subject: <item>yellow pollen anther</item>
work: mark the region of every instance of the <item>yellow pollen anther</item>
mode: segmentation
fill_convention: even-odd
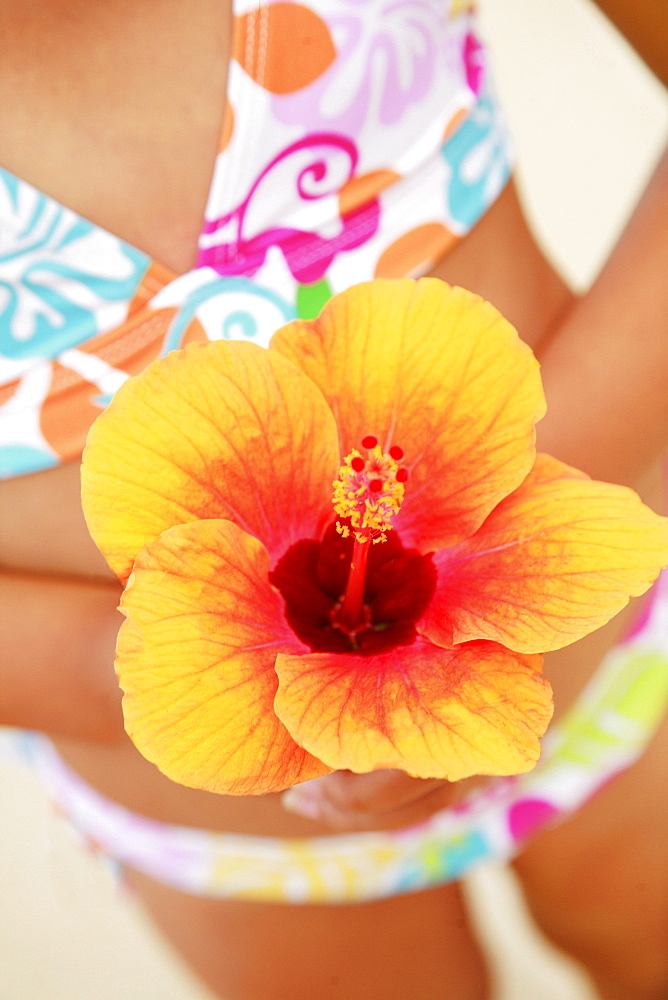
[[[358,542],[385,542],[386,532],[392,529],[392,518],[399,512],[404,496],[404,484],[397,480],[398,464],[388,453],[383,453],[377,445],[369,450],[366,460],[355,448],[346,458],[339,471],[339,477],[333,484],[333,504],[335,512],[342,518],[349,520],[350,526],[337,522],[337,531],[345,537],[352,533]]]

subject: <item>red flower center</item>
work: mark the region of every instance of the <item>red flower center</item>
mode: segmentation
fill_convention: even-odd
[[[411,644],[417,636],[415,624],[427,609],[435,591],[436,573],[431,554],[422,555],[415,549],[404,549],[397,531],[391,531],[383,545],[364,545],[368,557],[365,569],[362,613],[354,625],[349,625],[341,614],[353,556],[354,540],[351,534],[344,538],[333,522],[328,528],[321,542],[309,539],[301,540],[289,548],[269,574],[269,581],[284,597],[288,622],[297,636],[314,652],[336,652],[369,656]]]

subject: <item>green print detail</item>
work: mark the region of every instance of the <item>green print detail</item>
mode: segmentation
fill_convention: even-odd
[[[591,768],[604,761],[610,749],[623,746],[632,749],[643,743],[662,717],[668,693],[667,654],[661,650],[621,647],[608,654],[609,662],[615,661],[615,675],[609,679],[603,691],[597,691],[596,676],[590,686],[589,697],[585,696],[562,723],[562,743],[559,749],[559,757]]]
[[[322,309],[333,293],[331,288],[325,277],[319,281],[311,284],[304,284],[298,285],[296,303],[297,313],[300,319],[312,319],[317,317]]]

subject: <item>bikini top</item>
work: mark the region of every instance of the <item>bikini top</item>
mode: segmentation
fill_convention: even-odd
[[[88,428],[121,383],[153,359],[194,339],[245,338],[266,345],[272,333],[291,318],[315,316],[330,294],[372,277],[419,276],[463,237],[497,197],[509,176],[510,146],[490,88],[470,2],[453,0],[444,17],[444,0],[311,0],[307,2],[235,0],[232,59],[229,70],[224,125],[202,227],[196,268],[178,277],[142,252],[0,168],[0,479],[43,469],[80,456]]]

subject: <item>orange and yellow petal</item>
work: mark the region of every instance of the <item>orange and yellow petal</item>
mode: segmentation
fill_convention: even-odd
[[[304,649],[283,620],[282,601],[266,580],[270,558],[263,545],[229,521],[206,521],[172,528],[142,550],[120,605],[127,617],[119,635],[116,665],[124,695],[123,704],[127,731],[143,755],[169,777],[185,785],[218,793],[255,794],[276,791],[330,770],[296,744],[272,710],[277,684],[274,663],[278,652]]]
[[[334,419],[318,389],[287,360],[252,344],[219,342],[190,345],[155,362],[141,375],[124,384],[91,430],[84,456],[82,476],[82,500],[90,533],[116,573],[126,579],[135,558],[144,545],[169,527],[202,519],[229,518],[262,541],[272,554],[279,554],[299,538],[316,536],[331,516],[331,484],[340,463]]]
[[[317,320],[292,322],[274,335],[270,349],[289,358],[320,387],[331,407],[339,427],[342,455],[348,454],[367,435],[376,435],[384,452],[393,444],[404,449],[403,463],[410,472],[404,504],[394,523],[406,543],[425,552],[457,541],[474,531],[498,502],[520,484],[534,462],[534,423],[544,414],[544,399],[536,360],[511,327],[491,305],[461,288],[452,288],[433,278],[416,282],[408,280],[380,280],[353,287],[330,300]]]
[[[527,772],[536,762],[540,753],[539,737],[544,733],[552,713],[551,689],[540,673],[540,657],[514,653],[495,643],[475,642],[449,651],[422,640],[377,656],[367,657],[314,652],[304,656],[280,654],[275,665],[280,680],[275,710],[297,742],[332,767],[361,773],[380,768],[400,768],[415,776],[457,780],[476,774],[503,775]]]
[[[547,455],[539,455],[534,468],[523,484],[495,509],[477,533],[462,543],[435,556],[438,575],[436,593],[418,630],[443,646],[474,639],[489,639],[523,652],[547,651],[565,646],[604,624],[627,604],[629,597],[644,594],[668,560],[668,519],[659,516],[645,506],[631,489],[594,481]]]

